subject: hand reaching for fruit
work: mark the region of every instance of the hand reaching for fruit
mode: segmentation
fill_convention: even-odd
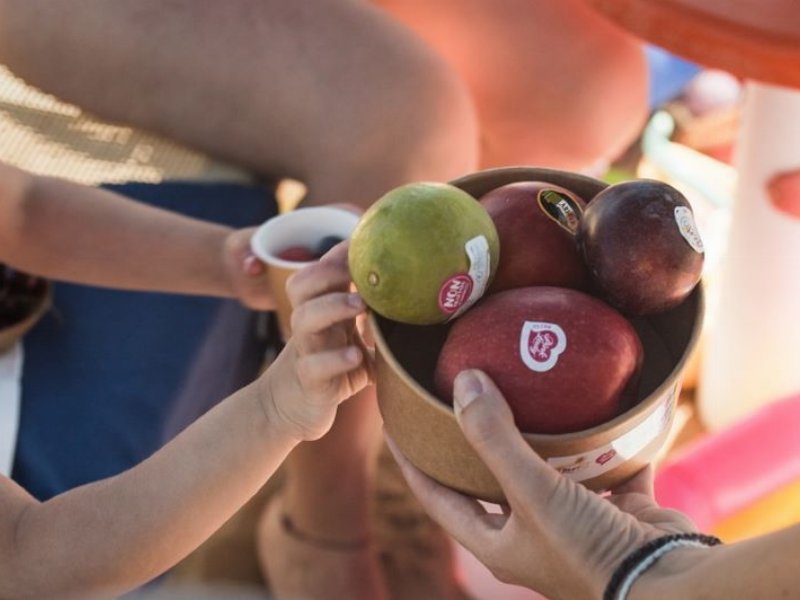
[[[292,335],[267,376],[270,380],[268,395],[272,398],[277,413],[285,423],[293,429],[300,440],[315,440],[325,434],[332,424],[339,404],[365,387],[372,379],[372,359],[356,327],[356,318],[363,314],[366,308],[359,294],[350,293],[350,277],[347,265],[347,245],[341,244],[326,254],[323,258],[296,272],[287,282],[287,292],[293,308],[291,320]]]

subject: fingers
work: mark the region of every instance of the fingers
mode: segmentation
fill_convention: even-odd
[[[540,500],[546,500],[557,485],[560,475],[543,461],[527,444],[514,423],[513,416],[501,393],[485,373],[475,370],[461,372],[456,378],[454,388],[454,404],[457,420],[466,438],[497,479],[512,506],[518,501],[521,508]]]
[[[318,261],[296,272],[288,279],[286,287],[287,295],[293,307],[297,307],[309,300],[323,294],[338,291],[346,291],[350,283],[350,276],[347,261],[347,250],[349,243],[343,242],[333,248]]]
[[[344,240],[334,246],[320,258],[320,261],[346,267],[348,263],[348,252],[350,243],[349,240]]]
[[[498,515],[489,515],[477,501],[445,487],[439,484],[413,466],[398,448],[392,439],[386,435],[387,444],[395,458],[409,486],[428,514],[451,534],[462,545],[476,554],[492,544],[492,534],[499,528],[496,522]],[[492,521],[495,526],[489,526]]]
[[[330,384],[336,378],[351,371],[360,365],[364,359],[363,351],[358,346],[348,346],[341,348],[333,349],[304,356],[298,360],[297,367],[300,379],[304,382],[304,386],[308,391],[326,394],[330,391]],[[342,400],[338,398],[331,398],[337,401]]]
[[[357,294],[342,292],[336,292],[313,298],[295,308],[291,316],[291,327],[295,337],[308,334],[320,333],[332,326],[344,320],[353,319],[365,310],[364,302]]]

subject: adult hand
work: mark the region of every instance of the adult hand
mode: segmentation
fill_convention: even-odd
[[[466,438],[496,477],[506,496],[508,505],[502,514],[491,514],[477,501],[440,485],[412,466],[390,440],[390,445],[412,490],[429,513],[458,541],[468,549],[502,581],[528,587],[554,599],[600,598],[614,570],[628,554],[654,538],[669,534],[694,531],[694,526],[684,514],[658,507],[653,498],[652,474],[649,468],[604,498],[558,473],[531,449],[515,426],[511,411],[494,383],[481,371],[464,371],[456,378],[454,392],[455,413]]]

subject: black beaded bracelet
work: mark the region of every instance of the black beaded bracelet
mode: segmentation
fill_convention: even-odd
[[[660,558],[672,550],[682,547],[709,547],[718,545],[722,543],[720,539],[716,537],[698,533],[683,533],[663,536],[652,540],[630,554],[623,560],[614,572],[604,592],[603,600],[625,600],[629,591],[636,579]]]

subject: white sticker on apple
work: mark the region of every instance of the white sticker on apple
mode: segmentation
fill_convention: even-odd
[[[520,338],[520,356],[524,364],[534,372],[546,372],[552,369],[557,363],[559,357],[567,347],[567,336],[561,327],[557,324],[544,322],[526,321],[522,328]]]
[[[691,247],[698,253],[704,253],[704,246],[693,217],[692,211],[688,208],[683,206],[679,206],[674,209],[674,216],[680,232],[682,236]]]

